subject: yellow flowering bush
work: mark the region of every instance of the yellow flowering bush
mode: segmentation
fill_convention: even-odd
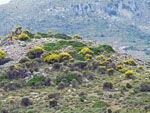
[[[19,38],[16,36],[12,36],[12,40],[13,39],[17,40]]]
[[[127,59],[129,60],[125,60],[124,63],[128,65],[136,65],[136,61],[135,63],[134,59]]]
[[[24,41],[31,39],[30,38],[27,34],[23,33],[21,33],[18,37],[19,40]]]
[[[44,59],[45,62],[50,63],[59,62],[60,60],[60,56],[57,54],[49,54],[51,55],[47,55]]]
[[[63,52],[59,54],[60,59],[61,61],[65,60],[69,60],[73,58],[72,57],[68,52]]]
[[[42,53],[43,55],[44,49],[41,47],[37,47],[35,48],[34,48],[30,50],[29,51],[27,54],[27,56],[31,59],[37,58],[41,56]]]
[[[125,73],[125,77],[131,79],[134,77],[134,75],[133,77],[134,73],[133,70],[127,70]]]
[[[93,51],[90,49],[86,47],[82,49],[79,51],[79,54],[85,55],[88,54],[93,54]]]
[[[6,52],[5,52],[1,50],[0,51],[0,59],[4,59],[6,56]]]
[[[86,60],[91,59],[94,57],[90,54],[86,54],[85,57]]]

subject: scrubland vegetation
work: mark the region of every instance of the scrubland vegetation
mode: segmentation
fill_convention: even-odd
[[[53,42],[48,41],[41,46],[34,47],[30,47],[27,51],[26,56],[14,65],[4,66],[9,62],[11,62],[12,58],[10,58],[6,51],[0,49],[0,111],[3,113],[150,113],[150,68],[149,64],[138,60],[131,57],[125,54],[120,54],[116,51],[109,45],[98,45],[92,42],[84,41],[81,36],[77,35],[73,36],[69,36],[65,34],[47,34],[39,33],[35,34],[28,30],[22,31],[20,27],[15,28],[21,30],[18,34],[14,34],[10,36],[7,40],[2,40],[1,43],[5,41],[9,41],[16,42],[11,45],[14,45],[21,42],[28,43],[32,42],[34,46],[34,39],[41,40],[54,39],[57,41]]]

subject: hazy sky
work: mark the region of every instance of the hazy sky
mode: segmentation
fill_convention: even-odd
[[[3,4],[7,3],[11,0],[0,0],[0,5]]]

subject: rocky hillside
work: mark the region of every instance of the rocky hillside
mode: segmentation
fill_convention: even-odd
[[[1,5],[0,8],[0,36],[4,36],[10,32],[16,25],[20,25],[25,27],[36,32],[47,32],[50,30],[56,32],[64,33],[69,34],[76,34],[80,33],[84,38],[86,38],[99,41],[100,43],[107,44],[111,45],[119,50],[123,47],[125,48],[120,51],[127,52],[137,58],[144,60],[150,61],[149,56],[150,41],[149,24],[150,26],[149,19],[150,18],[149,11],[149,7],[150,1],[148,0],[89,0],[47,0],[12,0],[9,4]]]
[[[81,36],[77,35],[73,36],[69,36],[64,34],[51,32],[47,34],[39,33],[36,34],[28,30],[22,30],[22,27],[18,26],[14,32],[6,38],[0,41],[0,111],[3,113],[128,113],[149,113],[150,111],[149,99],[150,93],[150,64],[134,58],[126,54],[119,53],[110,46],[100,44],[87,40],[83,40]]]

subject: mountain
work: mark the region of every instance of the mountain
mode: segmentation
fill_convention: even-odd
[[[88,39],[92,39],[96,40],[101,43],[105,43],[111,45],[120,51],[120,47],[124,46],[126,51],[130,53],[130,51],[135,53],[135,57],[143,59],[150,60],[148,55],[146,54],[149,50],[150,46],[150,34],[145,28],[149,30],[150,22],[149,20],[150,16],[149,9],[150,11],[150,0],[81,0],[40,0],[11,0],[10,4],[1,5],[0,8],[0,34],[3,36],[9,33],[16,25],[20,25],[25,27],[36,32],[46,32],[50,30],[56,32],[61,32],[69,34],[74,34],[81,33],[82,36]],[[135,46],[136,50],[131,49],[131,46]],[[142,57],[136,57],[142,54]],[[123,51],[124,53],[124,48]]]

